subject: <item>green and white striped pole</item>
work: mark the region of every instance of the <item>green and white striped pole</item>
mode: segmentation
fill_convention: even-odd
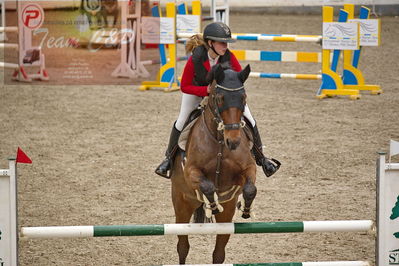
[[[292,222],[267,222],[245,223],[224,223],[202,224],[171,224],[149,225],[119,225],[97,226],[65,226],[43,227],[22,227],[20,237],[25,238],[67,238],[90,237],[105,237],[128,236],[168,235],[189,235],[200,234],[204,235],[225,234],[239,234],[262,233],[289,233],[312,232],[363,232],[373,230],[374,226],[373,221],[369,220],[349,220],[345,221],[314,221]]]

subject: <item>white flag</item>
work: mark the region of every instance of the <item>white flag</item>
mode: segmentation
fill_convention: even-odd
[[[399,143],[398,141],[390,140],[390,156],[393,156],[399,154]]]

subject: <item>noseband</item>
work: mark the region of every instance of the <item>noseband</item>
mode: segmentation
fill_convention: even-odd
[[[245,127],[246,123],[242,118],[239,123],[225,124],[224,123],[221,117],[221,112],[231,107],[236,107],[243,111],[244,113],[245,106],[243,103],[238,101],[238,99],[234,99],[235,94],[230,96],[230,97],[233,102],[227,106],[226,105],[226,101],[224,102],[222,107],[220,108],[216,102],[216,98],[214,94],[212,94],[212,99],[213,107],[215,108],[210,108],[214,117],[214,120],[218,126],[217,125],[217,129],[218,131],[229,130],[236,130]],[[236,88],[229,88],[216,84],[215,90],[218,88],[222,90],[222,91],[231,92],[237,92],[241,90],[244,90],[244,86],[243,86]],[[225,96],[229,94],[224,94],[224,96]]]

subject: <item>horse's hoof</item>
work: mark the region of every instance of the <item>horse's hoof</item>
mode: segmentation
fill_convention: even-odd
[[[243,213],[242,216],[242,218],[247,219],[251,217],[250,214],[251,213]]]
[[[217,209],[213,209],[215,210],[212,210],[212,215],[215,215],[221,212]]]

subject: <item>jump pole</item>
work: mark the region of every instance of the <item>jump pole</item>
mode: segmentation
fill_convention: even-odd
[[[322,57],[320,52],[309,52],[287,51],[273,51],[251,50],[240,50],[232,49],[231,51],[236,57],[240,61],[263,61],[286,62],[316,63],[322,63]],[[301,74],[279,73],[271,73],[255,72],[251,72],[250,77],[264,78],[285,79],[297,79],[316,80],[320,80],[323,76],[319,74]]]
[[[242,33],[232,33],[232,39],[238,40],[255,41],[262,41],[285,42],[311,42],[316,43],[320,41],[321,41],[322,37],[318,35],[303,35],[281,34],[264,34]],[[180,38],[188,38],[192,36],[194,34],[190,33],[179,33],[178,36]]]
[[[20,237],[23,238],[68,238],[91,237],[106,237],[129,236],[169,235],[204,235],[227,234],[241,234],[264,233],[298,233],[321,232],[366,232],[374,229],[372,220],[350,220],[348,221],[314,221],[292,222],[269,222],[247,223],[228,223],[206,224],[177,224],[143,225],[119,225],[97,226],[65,226],[43,227],[22,227]]]

